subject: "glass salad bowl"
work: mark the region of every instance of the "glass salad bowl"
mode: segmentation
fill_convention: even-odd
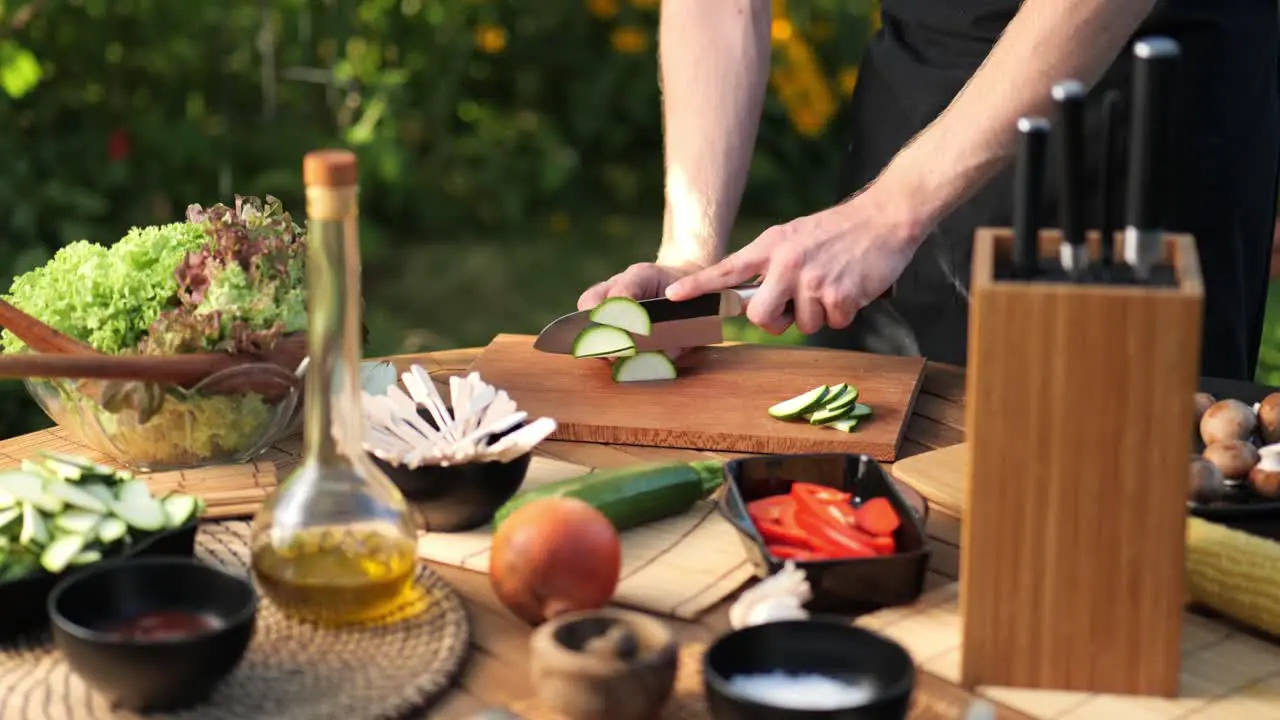
[[[191,389],[154,383],[77,379],[26,379],[25,387],[47,415],[86,445],[135,470],[149,472],[245,462],[258,456],[273,444],[298,428],[302,384],[295,375],[274,364],[252,362],[215,373]],[[247,379],[251,378],[255,392],[243,391]]]

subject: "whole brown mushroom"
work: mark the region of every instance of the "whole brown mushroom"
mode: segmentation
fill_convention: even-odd
[[[1257,424],[1257,417],[1251,408],[1243,402],[1232,398],[1215,402],[1204,414],[1200,423],[1200,433],[1206,447],[1232,440],[1249,440]]]
[[[1259,434],[1265,445],[1280,443],[1280,392],[1268,394],[1259,404],[1256,414]]]
[[[1242,440],[1227,440],[1207,446],[1203,454],[1204,458],[1215,465],[1221,472],[1224,478],[1228,480],[1244,480],[1259,461],[1259,454],[1257,449],[1252,443]]]
[[[1222,498],[1226,492],[1226,486],[1222,473],[1216,465],[1199,455],[1191,455],[1188,497],[1194,502],[1201,504],[1211,503]]]
[[[1199,423],[1208,409],[1214,405],[1217,401],[1213,395],[1205,392],[1198,392],[1194,394],[1195,412],[1195,421],[1198,427]]]
[[[1270,445],[1258,451],[1259,461],[1250,471],[1248,477],[1249,484],[1255,493],[1264,498],[1273,498],[1280,497],[1280,445]]]

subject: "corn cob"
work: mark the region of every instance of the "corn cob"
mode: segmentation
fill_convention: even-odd
[[[1186,530],[1186,565],[1189,590],[1192,600],[1264,632],[1280,635],[1280,543],[1197,518],[1188,518]]]

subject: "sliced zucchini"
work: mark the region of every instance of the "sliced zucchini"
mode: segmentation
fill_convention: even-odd
[[[19,535],[19,542],[24,546],[42,546],[49,541],[49,532],[43,517],[38,509],[32,503],[22,503],[22,525]]]
[[[105,514],[108,510],[108,504],[99,498],[83,489],[63,480],[59,480],[48,483],[46,493],[69,506],[99,514]]]
[[[872,407],[861,403],[855,403],[853,407],[848,411],[847,415],[849,418],[858,419],[869,417],[873,412]]]
[[[146,532],[154,532],[165,528],[167,517],[164,508],[160,502],[149,496],[145,498],[122,498],[111,505],[111,512],[126,523],[132,528]]]
[[[636,352],[634,341],[626,331],[613,327],[600,325],[586,327],[578,334],[573,343],[572,353],[575,358],[593,358],[634,356]]]
[[[635,382],[669,380],[674,380],[677,376],[677,371],[673,361],[660,351],[639,352],[633,356],[621,359],[613,366],[612,375],[614,382]]]
[[[616,297],[606,299],[594,308],[589,314],[590,320],[601,325],[617,328],[632,334],[647,336],[651,333],[651,320],[647,311],[640,303],[630,298]]]
[[[823,408],[808,415],[809,422],[814,425],[823,425],[838,420],[847,416],[848,410],[848,406],[833,409],[829,408]]]
[[[7,533],[11,530],[21,526],[22,511],[20,507],[11,507],[0,511],[0,533]]]
[[[859,418],[849,417],[845,417],[823,425],[825,427],[847,433],[853,431],[859,423]]]
[[[76,482],[82,479],[86,474],[86,470],[80,466],[51,457],[46,457],[42,464],[51,474],[61,479],[72,482]]]
[[[136,479],[123,482],[116,491],[116,499],[121,502],[128,503],[139,502],[147,500],[155,501],[151,494],[150,490],[145,481]]]
[[[0,491],[20,502],[30,502],[39,498],[43,491],[44,481],[41,476],[18,470],[0,472]]]
[[[125,537],[128,532],[128,526],[126,522],[117,517],[105,517],[97,527],[97,537],[100,542],[104,544],[110,544],[118,541]]]
[[[162,503],[166,515],[168,526],[172,528],[181,526],[189,522],[197,513],[199,503],[196,497],[184,494],[174,494],[165,498]]]
[[[110,488],[101,482],[85,482],[77,485],[77,488],[101,501],[104,505],[108,505],[116,499]]]
[[[41,463],[28,459],[22,459],[20,466],[21,471],[28,473],[44,480],[53,479],[58,477]]]
[[[53,574],[61,573],[84,548],[85,544],[85,537],[77,534],[66,534],[56,538],[45,547],[40,557],[40,563],[45,570]]]
[[[70,564],[74,566],[79,566],[91,564],[99,561],[104,557],[99,550],[93,549],[81,551],[72,559]]]
[[[64,532],[94,537],[96,528],[103,518],[103,514],[81,509],[69,509],[53,518],[54,527]]]
[[[0,490],[0,509],[12,508],[17,506],[18,500],[10,493],[6,491]]]
[[[820,407],[829,392],[829,386],[822,385],[792,398],[780,402],[768,408],[768,414],[776,419],[789,420],[798,418]]]
[[[823,410],[846,410],[854,406],[859,394],[857,388],[850,386],[846,386],[844,390],[838,395],[832,394],[824,401]]]

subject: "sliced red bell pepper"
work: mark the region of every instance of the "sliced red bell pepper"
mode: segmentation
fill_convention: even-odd
[[[768,545],[768,552],[776,558],[783,559],[790,559],[804,562],[807,561],[816,561],[833,559],[829,557],[813,550],[786,545],[775,545]]]
[[[755,521],[765,520],[776,521],[780,515],[782,508],[795,502],[789,495],[784,494],[762,498],[746,503],[746,509],[750,517]]]
[[[802,500],[798,499],[796,510],[796,523],[809,539],[813,548],[817,551],[837,557],[873,557],[877,554],[875,550],[859,540],[852,533],[853,529],[846,526],[838,519],[827,512],[828,506],[813,502],[809,497]]]
[[[855,511],[857,524],[859,528],[870,534],[880,536],[891,536],[897,530],[901,523],[900,517],[889,500],[883,497],[875,497],[862,502]]]
[[[856,537],[881,555],[893,555],[896,551],[896,544],[892,535],[886,536],[879,536],[871,534],[859,529],[853,529],[852,532]]]
[[[829,502],[834,501],[850,501],[852,494],[831,487],[814,483],[798,482],[793,482],[791,489],[793,495],[798,492],[810,494],[820,500]]]
[[[772,544],[784,544],[804,548],[811,548],[811,542],[808,536],[793,524],[777,521],[756,522],[755,525],[766,542]]]

